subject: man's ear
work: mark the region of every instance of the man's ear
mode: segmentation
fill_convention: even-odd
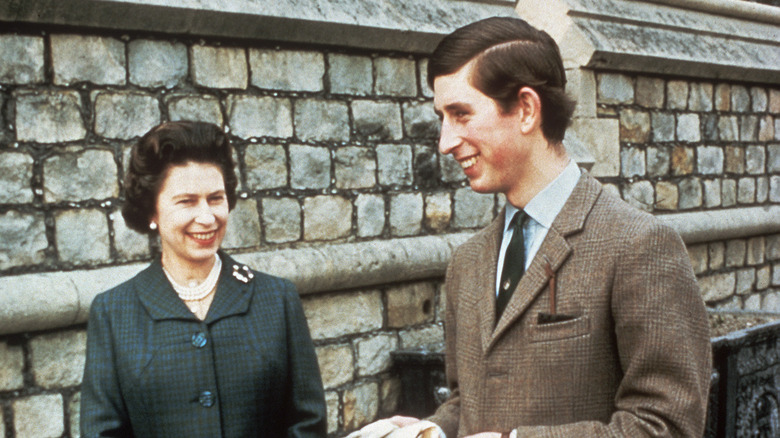
[[[541,100],[537,92],[533,89],[529,87],[522,87],[518,92],[517,101],[515,109],[520,119],[519,124],[522,133],[527,135],[541,126],[542,119],[541,114]]]

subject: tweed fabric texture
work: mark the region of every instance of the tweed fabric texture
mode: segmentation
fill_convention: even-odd
[[[159,259],[131,280],[97,296],[92,305],[88,324],[87,357],[81,397],[81,434],[85,437],[111,436],[162,437],[324,437],[326,433],[324,396],[318,367],[307,325],[295,287],[290,281],[256,272],[251,280],[242,268],[233,276],[236,261],[220,252],[224,262],[213,303],[204,321],[199,321],[178,297],[165,277]]]
[[[495,277],[503,215],[456,250],[446,273],[446,372],[454,395],[429,419],[439,424],[449,437],[461,437],[479,432],[517,429],[519,437],[701,437],[703,433],[711,368],[711,356],[706,313],[684,245],[678,235],[652,216],[639,211],[603,191],[596,180],[584,173],[525,273],[498,323],[494,324]],[[547,263],[555,271],[558,319],[543,318],[549,310]]]

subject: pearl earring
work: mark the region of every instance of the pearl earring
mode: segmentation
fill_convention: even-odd
[[[158,227],[156,223],[155,222],[151,222],[149,225],[150,230],[157,230]]]

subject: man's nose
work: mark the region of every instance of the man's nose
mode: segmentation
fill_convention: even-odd
[[[460,142],[459,137],[449,122],[445,118],[442,122],[440,130],[440,135],[438,148],[440,153],[445,155],[451,153],[454,148],[457,147]]]

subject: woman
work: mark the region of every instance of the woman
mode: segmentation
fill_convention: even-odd
[[[304,315],[294,286],[289,281],[250,270],[219,250],[227,226],[229,210],[235,206],[237,182],[231,148],[225,134],[215,125],[193,122],[168,122],[152,129],[133,148],[125,181],[126,199],[121,211],[129,227],[137,231],[160,234],[161,257],[129,281],[97,296],[92,304],[88,326],[87,355],[81,398],[81,435],[87,437],[110,436],[136,437],[321,437],[326,435],[324,398],[318,366]]]

